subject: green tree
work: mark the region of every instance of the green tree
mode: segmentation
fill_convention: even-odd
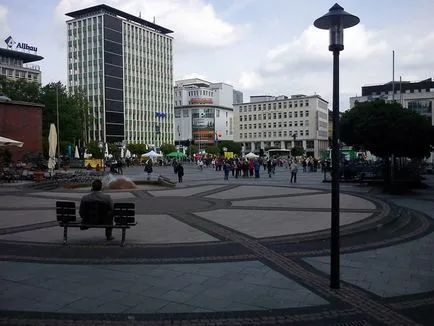
[[[301,156],[305,154],[305,151],[303,147],[293,147],[291,150],[291,155],[295,157],[297,156]]]
[[[139,156],[149,151],[148,148],[149,147],[145,144],[141,144],[131,143],[132,144],[128,144],[127,147],[133,155],[134,154],[135,154]]]
[[[235,154],[240,155],[242,148],[242,147],[241,143],[237,143],[233,141],[223,140],[218,142],[218,147],[220,152],[224,151],[223,150],[223,146],[227,148],[227,152],[232,152]]]
[[[217,146],[213,145],[207,145],[205,148],[206,153],[215,155],[219,153],[219,148]]]
[[[43,113],[43,138],[46,143],[48,136],[51,122],[57,124],[57,105],[58,103],[59,123],[58,132],[61,143],[68,143],[77,144],[79,140],[83,141],[87,141],[86,132],[89,124],[91,124],[93,119],[89,114],[89,105],[85,93],[79,89],[73,94],[68,94],[66,86],[59,82],[47,84],[42,88],[41,97],[41,101],[45,106]],[[65,148],[61,148],[61,152],[65,152]]]
[[[385,185],[387,189],[390,185],[390,158],[392,154],[398,157],[421,158],[428,156],[430,152],[430,145],[433,141],[433,127],[428,119],[414,111],[404,108],[398,103],[386,103],[380,100],[370,102],[356,103],[355,107],[347,111],[343,114],[340,122],[341,134],[341,140],[347,144],[352,146],[356,149],[364,149],[369,151],[375,155],[383,158],[385,163]]]
[[[114,158],[119,158],[120,156],[120,148],[115,144],[110,143],[109,142],[108,147],[109,154],[113,155]]]
[[[86,146],[86,149],[88,154],[92,154],[92,158],[99,159],[104,158],[104,148],[100,149],[98,146],[98,142],[96,141],[89,141]]]
[[[196,153],[198,153],[198,146],[194,144],[190,144],[189,148],[188,146],[187,154],[190,156],[191,156]]]
[[[39,83],[33,82],[28,82],[27,80],[23,79],[12,80],[2,75],[0,78],[0,92],[11,98],[11,100],[37,103],[41,102],[40,96],[41,92],[41,88]]]
[[[375,155],[381,157],[388,157],[392,155],[399,157],[422,158],[428,156],[430,152],[430,145],[432,138],[428,136],[433,134],[433,127],[428,119],[414,111],[404,108],[398,103],[386,103],[380,100],[369,102],[359,103],[352,109],[347,111],[343,114],[340,122],[341,132],[341,140],[347,144],[352,146],[358,149],[362,148],[370,151]]]
[[[160,149],[163,153],[164,154],[166,155],[172,152],[176,151],[176,149],[175,145],[166,143],[167,144],[162,144],[160,147]]]

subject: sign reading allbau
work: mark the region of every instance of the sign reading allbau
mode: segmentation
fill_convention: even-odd
[[[26,43],[21,42],[17,42],[11,37],[13,36],[10,36],[5,39],[5,42],[8,48],[12,49],[16,43],[16,45],[15,48],[18,49],[30,51],[37,52],[37,48],[36,46],[32,46]]]

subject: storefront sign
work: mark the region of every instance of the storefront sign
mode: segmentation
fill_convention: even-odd
[[[190,100],[190,103],[193,104],[212,104],[213,102],[212,98],[194,98]]]

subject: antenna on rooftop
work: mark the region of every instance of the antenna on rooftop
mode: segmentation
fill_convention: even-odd
[[[139,13],[139,18],[141,18],[141,10]]]
[[[155,25],[155,16],[153,16],[153,22]]]

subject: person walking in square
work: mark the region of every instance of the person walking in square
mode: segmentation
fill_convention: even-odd
[[[293,182],[296,183],[298,169],[297,164],[293,161],[290,166],[291,175],[290,182],[293,183]]]
[[[178,179],[179,183],[182,183],[182,179],[184,175],[184,168],[181,162],[179,162],[177,166],[177,171]]]

